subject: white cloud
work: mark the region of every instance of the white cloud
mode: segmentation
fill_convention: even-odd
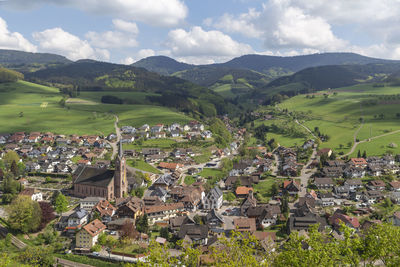
[[[187,62],[184,58],[192,58],[201,57],[197,60],[203,61],[207,61],[211,58],[229,58],[254,52],[250,45],[234,41],[231,37],[219,31],[204,31],[200,26],[196,26],[187,31],[180,29],[170,31],[168,35],[168,39],[165,45],[169,48],[171,55]]]
[[[122,61],[121,59],[121,64],[130,65],[134,63],[135,62],[137,61],[133,58],[131,57],[128,57],[124,58]]]
[[[150,49],[140,49],[132,58],[131,56],[127,57],[122,60],[121,61],[122,64],[128,65],[132,64],[137,61],[139,60],[147,57],[156,55],[156,53],[154,50]]]
[[[258,38],[262,36],[262,31],[256,28],[256,25],[252,22],[259,18],[261,13],[252,8],[246,13],[240,14],[237,18],[230,14],[224,14],[214,25],[217,29],[221,29],[227,32],[234,33],[240,33],[244,35],[244,36]],[[212,24],[212,20],[207,20],[209,21],[205,21],[208,25]]]
[[[139,33],[139,30],[136,24],[136,23],[126,21],[119,19],[113,19],[112,21],[114,26],[117,30],[127,32],[136,35]]]
[[[24,38],[23,35],[17,32],[10,32],[7,25],[6,21],[0,17],[0,48],[3,49],[9,49],[20,50],[28,52],[35,52],[37,51],[37,47]]]
[[[83,59],[88,59],[109,60],[110,55],[108,51],[104,49],[93,48],[86,40],[82,40],[78,37],[67,32],[60,28],[51,28],[53,29],[48,29],[41,32],[37,32],[33,33],[33,38],[39,43],[39,47],[41,51],[51,52],[63,55],[70,59],[74,60]]]
[[[117,0],[113,1],[107,0],[36,0],[12,0],[4,3],[3,6],[24,9],[35,7],[46,4],[51,4],[77,8],[81,10],[95,14],[101,15],[118,17],[122,19],[140,21],[151,25],[160,26],[173,26],[178,24],[186,18],[188,12],[186,6],[182,0]]]
[[[130,36],[130,33],[126,33],[115,31],[108,31],[100,33],[95,32],[91,31],[92,32],[88,32],[85,36],[93,46],[99,47],[102,48],[111,48],[132,47],[136,47],[138,44],[135,38],[135,36]]]

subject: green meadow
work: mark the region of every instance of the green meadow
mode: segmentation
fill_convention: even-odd
[[[190,120],[191,118],[182,113],[177,112],[171,109],[159,106],[147,105],[123,105],[103,104],[99,102],[102,95],[109,93],[101,92],[85,92],[80,95],[78,99],[70,99],[64,108],[58,102],[63,98],[58,89],[39,85],[23,81],[13,83],[0,84],[0,132],[33,131],[50,131],[62,134],[108,134],[114,131],[115,113],[120,118],[120,125],[130,125],[138,127],[146,123],[150,125],[160,123],[169,124],[175,122],[184,123]],[[145,93],[134,92],[131,97],[145,98]],[[121,93],[123,97],[129,93]]]
[[[303,95],[299,95],[289,99],[279,104],[278,107],[282,109],[287,109],[290,111],[303,112],[308,118],[300,122],[312,130],[317,126],[321,133],[329,135],[329,141],[321,144],[321,147],[328,147],[338,152],[346,153],[350,151],[349,142],[353,142],[353,136],[360,127],[360,129],[356,137],[360,141],[400,129],[400,119],[396,113],[400,113],[400,100],[386,101],[379,98],[388,95],[395,95],[400,94],[400,87],[375,87],[367,84],[341,88],[333,90],[319,92],[309,96]],[[399,135],[391,135],[386,137],[375,139],[367,143],[360,144],[360,149],[365,150],[370,154],[379,155],[386,153],[388,150],[387,145],[393,142],[400,145],[400,140]],[[287,143],[284,137],[282,143]],[[371,104],[371,100],[376,102]],[[277,138],[279,142],[281,138]]]

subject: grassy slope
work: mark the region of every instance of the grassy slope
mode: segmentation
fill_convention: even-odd
[[[140,126],[146,123],[150,124],[179,122],[184,123],[191,119],[183,114],[164,107],[147,105],[114,105],[102,104],[94,101],[98,101],[99,97],[96,92],[84,93],[80,96],[81,99],[93,101],[88,104],[84,103],[68,104],[69,109],[60,107],[58,103],[62,98],[57,89],[21,81],[16,83],[0,84],[0,132],[33,131],[52,131],[58,133],[70,134],[74,133],[79,134],[97,134],[101,132],[107,134],[114,131],[113,123],[115,119],[111,113],[115,113],[119,116],[121,125],[127,125]],[[22,111],[23,116],[19,116]]]
[[[318,126],[322,133],[327,134],[332,138],[327,142],[322,144],[322,147],[330,147],[337,151],[349,152],[347,143],[353,141],[353,136],[360,125],[359,117],[364,117],[365,123],[356,137],[362,140],[370,137],[370,131],[373,137],[382,134],[388,131],[392,131],[400,129],[400,120],[395,118],[395,114],[400,111],[397,104],[390,104],[386,105],[380,104],[372,106],[361,106],[361,100],[376,99],[376,95],[392,94],[396,94],[400,92],[400,87],[393,87],[375,88],[370,85],[357,85],[350,87],[342,88],[335,90],[338,94],[336,96],[332,94],[326,99],[321,93],[316,95],[313,99],[309,99],[302,95],[296,96],[284,102],[278,106],[291,110],[307,112],[313,119],[303,123],[311,129]],[[383,140],[377,139],[361,146],[368,147],[369,154],[383,154],[388,148],[381,148]],[[397,139],[395,135],[383,138],[389,143],[393,142]],[[385,119],[375,119],[374,115],[385,114]],[[400,152],[400,149],[393,149],[394,152]],[[338,148],[341,143],[343,145],[343,149]]]

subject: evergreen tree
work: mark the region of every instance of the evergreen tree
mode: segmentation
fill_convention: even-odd
[[[360,150],[358,150],[357,157],[357,158],[361,158],[361,154]]]
[[[362,155],[362,158],[366,159],[367,158],[367,154],[365,150],[364,151]]]

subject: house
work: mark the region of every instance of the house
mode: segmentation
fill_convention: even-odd
[[[217,186],[210,190],[210,191],[205,197],[203,201],[203,209],[209,210],[214,209],[218,210],[219,209],[220,209],[223,203],[223,194],[221,190]]]
[[[181,170],[183,167],[183,165],[178,163],[161,162],[160,162],[159,166],[158,167],[162,169],[166,169],[172,172],[176,171],[177,170]]]
[[[179,130],[172,130],[171,133],[171,137],[177,138],[175,137],[180,137],[181,135]]]
[[[361,180],[362,179],[349,179],[344,182],[345,183],[343,184],[348,186],[350,191],[355,191],[355,190],[363,188],[363,184]]]
[[[254,233],[256,230],[256,222],[255,218],[246,218],[240,217],[235,219],[234,220],[234,226],[236,231],[241,232],[247,232]]]
[[[161,152],[160,148],[143,148],[142,151],[143,156],[146,157],[150,155],[157,155],[161,153]]]
[[[172,233],[177,234],[179,231],[182,225],[187,224],[196,224],[192,216],[188,216],[186,215],[184,216],[180,216],[172,217],[169,219],[169,223],[168,225],[169,229]]]
[[[321,205],[324,207],[329,206],[334,206],[335,202],[334,201],[334,197],[332,193],[330,192],[328,193],[321,193],[319,196],[321,201]]]
[[[325,156],[330,157],[332,155],[333,151],[329,148],[324,148],[320,149],[317,153],[317,157],[318,156],[320,157],[324,155]]]
[[[389,186],[391,191],[395,191],[400,192],[400,181],[391,181],[393,182],[389,182]]]
[[[302,146],[303,149],[305,150],[313,147],[315,143],[315,141],[311,139],[306,141],[305,141]]]
[[[24,190],[19,193],[19,195],[26,196],[30,197],[33,201],[43,201],[43,197],[42,193],[33,188],[25,188]]]
[[[383,160],[384,165],[394,165],[395,163],[395,159],[394,157],[390,155],[385,155],[387,156],[382,157],[382,162]]]
[[[314,213],[310,212],[306,212],[306,213],[301,215],[301,216],[295,214],[290,216],[288,221],[287,224],[287,228],[288,234],[289,234],[294,231],[299,231],[303,230],[308,231],[309,227],[312,225],[319,224],[319,228],[318,229],[319,231],[323,231],[327,225],[325,218],[321,217],[318,215]]]
[[[166,204],[150,206],[149,207],[145,207],[145,213],[147,214],[149,221],[150,224],[154,224],[156,222],[163,222],[167,221],[171,218],[176,217],[176,216],[184,211],[184,207],[183,203],[166,203]]]
[[[208,241],[208,235],[209,229],[208,225],[200,224],[183,224],[181,226],[177,236],[178,236],[178,238],[183,240],[192,244],[201,245],[207,245]]]
[[[346,226],[357,230],[360,226],[360,224],[357,218],[355,217],[351,217],[347,215],[343,214],[341,210],[336,210],[334,214],[330,217],[329,216],[329,221],[332,226],[338,231],[340,230],[341,224],[342,223],[344,223]]]
[[[370,204],[374,204],[379,201],[383,199],[384,196],[383,195],[381,191],[370,190],[365,192],[364,191],[362,198],[364,201]]]
[[[215,210],[217,209],[211,209],[207,214],[205,218],[206,222],[206,224],[210,227],[221,227],[224,225],[225,221],[223,217]]]
[[[97,242],[98,237],[106,228],[106,226],[99,220],[97,219],[85,225],[77,234],[76,237],[76,247],[89,249],[93,247]]]
[[[284,191],[288,192],[289,195],[297,195],[300,191],[300,182],[293,179],[291,180],[285,180],[283,184],[283,187]]]
[[[255,190],[251,187],[240,186],[236,188],[235,192],[236,196],[240,198],[244,198],[251,194]]]
[[[354,167],[350,166],[346,168],[345,168],[343,172],[345,177],[348,178],[362,178],[364,177],[366,173],[364,169],[360,167]]]
[[[155,134],[154,132],[154,137],[158,139],[165,138],[166,138],[166,133],[164,132],[156,132]]]
[[[241,215],[243,216],[247,216],[247,210],[252,207],[254,207],[253,208],[257,206],[257,201],[255,197],[254,196],[253,191],[250,191],[247,197],[242,203],[240,207]]]
[[[143,199],[145,206],[149,206],[160,205],[163,203],[159,197],[155,196],[145,196]]]
[[[111,220],[111,218],[115,213],[117,209],[106,200],[105,199],[100,201],[93,207],[93,211],[98,212],[103,221],[110,222]]]
[[[399,191],[395,191],[390,193],[390,198],[394,203],[399,204],[400,204],[400,193]]]
[[[202,186],[176,186],[169,191],[169,194],[174,201],[183,203],[186,210],[191,211],[195,211],[202,202],[202,199],[203,201],[205,195]]]
[[[160,125],[152,126],[151,129],[151,133],[153,134],[160,133],[163,129],[164,127],[161,123]]]
[[[382,172],[383,174],[383,169],[381,165],[376,165],[368,164],[368,173],[372,176],[381,176]]]
[[[208,130],[203,132],[202,131],[201,135],[204,139],[208,139],[212,137],[212,132]]]
[[[368,183],[368,188],[372,190],[381,190],[381,191],[385,189],[386,185],[384,181],[380,180],[373,180]]]
[[[100,201],[105,200],[105,198],[97,197],[87,197],[83,199],[82,198],[79,202],[80,206],[80,209],[84,209],[88,211],[91,211],[95,205],[99,203]]]
[[[314,181],[315,186],[319,189],[329,189],[333,188],[334,184],[332,178],[315,178]]]
[[[159,186],[157,187],[150,193],[150,197],[158,197],[162,202],[166,202],[167,198],[168,192],[164,187]]]
[[[117,208],[116,215],[120,218],[132,218],[136,220],[137,217],[143,215],[145,211],[145,206],[143,200],[137,197],[129,197],[127,198],[119,199],[116,203],[118,207]]]
[[[366,168],[368,165],[367,161],[363,158],[351,158],[350,160],[350,164],[353,166],[362,168]]]
[[[164,174],[154,181],[154,182],[152,186],[155,190],[158,187],[165,188],[163,189],[169,190],[167,189],[175,183],[175,179],[169,174]]]
[[[135,141],[135,136],[133,135],[122,135],[121,138],[121,142],[126,144],[127,143],[131,143]]]
[[[88,222],[89,216],[89,212],[84,209],[80,209],[72,213],[68,218],[68,227],[79,227],[84,225]]]
[[[342,177],[343,173],[343,168],[341,167],[337,167],[331,166],[333,167],[327,166],[329,167],[323,167],[322,172],[323,176],[327,177],[338,178]]]
[[[259,176],[254,176],[228,176],[225,181],[225,187],[227,190],[231,190],[236,186],[234,185],[239,185],[248,187],[252,187],[254,184],[258,184],[259,182]]]

